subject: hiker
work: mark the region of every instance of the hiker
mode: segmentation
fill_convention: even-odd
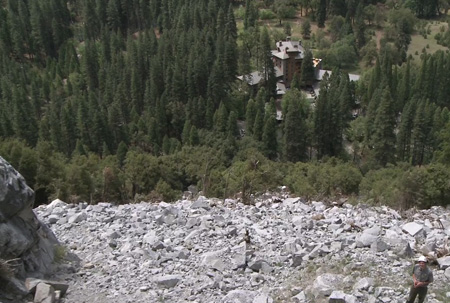
[[[433,282],[433,275],[432,271],[428,268],[427,264],[427,260],[425,256],[421,256],[418,260],[418,264],[414,265],[412,278],[413,277],[414,284],[412,285],[407,303],[414,303],[417,294],[419,298],[419,303],[423,303],[425,299],[427,293],[428,285],[429,283]]]

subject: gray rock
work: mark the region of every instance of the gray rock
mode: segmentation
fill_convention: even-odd
[[[163,276],[155,277],[154,280],[158,286],[165,288],[172,288],[176,286],[180,281],[181,280],[181,276],[179,275],[165,275]]]
[[[377,242],[378,237],[369,233],[362,233],[358,239],[356,241],[356,247],[368,247],[372,245],[376,240]]]
[[[450,267],[447,267],[447,268],[444,273],[445,277],[449,280],[450,280]]]
[[[346,303],[345,296],[347,295],[342,291],[336,291],[336,290],[332,292],[329,298],[329,303]]]
[[[439,268],[442,270],[444,270],[450,267],[450,256],[446,256],[444,257],[438,258],[437,261],[439,265]]]
[[[292,297],[292,301],[295,303],[305,303],[307,302],[307,298],[305,292],[302,291],[296,295]]]
[[[275,301],[272,298],[266,295],[262,294],[261,294],[257,296],[253,299],[252,303],[272,303]]]
[[[375,252],[383,252],[389,249],[389,245],[386,243],[381,239],[377,239],[376,241],[371,244],[371,250]]]
[[[27,278],[25,281],[25,285],[29,292],[34,294],[36,292],[36,288],[39,283],[43,283],[52,286],[55,291],[57,291],[56,290],[60,292],[61,296],[65,295],[69,287],[69,285],[65,283],[56,281],[37,279],[31,278]]]
[[[36,289],[34,299],[34,303],[54,303],[55,301],[55,292],[54,288],[50,285],[45,283],[38,283],[36,287]]]
[[[411,247],[409,243],[407,243],[403,249],[399,252],[399,255],[405,258],[410,258],[414,256],[414,252]]]
[[[354,290],[359,291],[367,290],[372,286],[374,285],[374,282],[372,278],[362,278],[355,283],[353,287]]]
[[[53,271],[54,246],[59,244],[54,235],[47,226],[41,223],[36,217],[32,210],[32,206],[34,202],[34,192],[28,187],[23,178],[14,168],[0,156],[0,259],[10,260],[15,259],[19,260],[16,273],[20,276],[31,273],[35,276],[40,277]]]
[[[192,202],[191,208],[194,209],[198,209],[203,208],[201,209],[209,210],[210,208],[209,200],[202,196],[200,196],[193,204]]]
[[[333,292],[335,288],[339,288],[342,283],[343,278],[344,280],[344,275],[327,273],[322,275],[321,275],[316,278],[313,283],[312,290],[313,293],[316,298],[319,297],[330,296],[332,292]]]
[[[226,296],[225,295],[221,301],[223,303],[253,303],[253,299],[257,297],[258,293],[254,291],[242,290],[231,290]]]
[[[255,260],[257,261],[249,262],[248,267],[254,271],[266,273],[270,273],[272,270],[271,266],[264,260]]]
[[[420,224],[414,222],[411,222],[407,223],[402,226],[402,230],[407,233],[414,237],[415,236],[420,232],[423,230],[423,226]]]
[[[70,217],[69,216],[68,223],[72,224],[81,222],[87,219],[87,214],[84,212],[80,212],[75,214]]]

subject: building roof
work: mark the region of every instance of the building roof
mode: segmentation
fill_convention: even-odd
[[[263,79],[263,76],[258,70],[247,75],[245,75],[246,81],[251,86],[259,84],[262,79]],[[244,80],[244,76],[238,76],[237,78],[241,80]]]
[[[280,59],[288,59],[289,57],[289,55],[285,52],[279,52],[276,50],[274,51],[272,51],[272,56],[274,56]]]
[[[333,71],[328,70],[324,70],[320,69],[316,74],[316,80],[320,81],[323,80],[325,73],[328,73],[328,76],[331,76],[332,72]],[[351,81],[359,81],[360,77],[360,75],[354,74],[348,74],[350,82]]]
[[[278,41],[276,44],[277,49],[273,51],[272,52],[273,56],[275,56],[281,59],[285,59],[289,58],[288,52],[289,53],[297,53],[295,57],[295,59],[303,59],[304,55],[304,49],[301,41],[291,41],[289,37],[288,37],[286,41]]]

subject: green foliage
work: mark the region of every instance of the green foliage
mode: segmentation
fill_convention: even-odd
[[[274,19],[276,18],[276,14],[271,10],[269,9],[263,9],[259,10],[259,18],[262,20],[269,20]]]
[[[270,161],[266,158],[258,151],[254,149],[247,149],[237,155],[235,160],[231,166],[224,172],[224,176],[226,186],[225,189],[226,195],[233,195],[240,193],[244,202],[251,202],[251,196],[256,193],[259,193],[276,188],[277,184],[280,184],[282,177],[282,173],[275,163]]]
[[[171,186],[166,182],[165,181],[160,179],[156,185],[155,190],[156,194],[160,196],[163,200],[169,202],[174,201],[180,198],[181,194],[181,192],[179,191],[173,190]]]
[[[363,178],[362,174],[354,165],[331,158],[327,161],[322,163],[297,163],[290,167],[285,179],[287,185],[295,194],[309,198],[339,197],[340,196],[357,195],[359,191],[359,186]]]
[[[61,245],[54,245],[54,249],[53,253],[54,257],[53,259],[55,263],[62,263],[64,260],[67,254],[67,249],[65,246]]]
[[[448,115],[450,88],[448,51],[428,54],[434,47],[424,47],[420,59],[403,64],[413,31],[425,36],[432,34],[431,27],[415,18],[436,15],[435,2],[409,1],[392,9],[378,9],[373,0],[362,4],[342,0],[298,1],[281,0],[245,1],[245,5],[223,1],[194,1],[187,5],[182,1],[80,1],[38,0],[34,1],[4,1],[0,8],[0,153],[21,173],[36,192],[37,203],[46,203],[55,197],[71,202],[83,200],[93,203],[106,200],[121,203],[140,198],[173,200],[191,184],[195,184],[208,196],[224,197],[242,192],[247,200],[253,194],[281,184],[286,162],[296,162],[298,179],[286,178],[294,191],[308,197],[358,194],[359,172],[355,172],[347,153],[368,177],[372,170],[397,160],[420,166],[422,170],[410,169],[411,174],[394,174],[390,180],[398,188],[378,193],[378,182],[364,184],[364,191],[384,203],[414,205],[429,207],[432,200],[441,205],[446,198],[444,167],[450,166],[448,140]],[[333,69],[333,75],[321,89],[320,97],[313,108],[299,92],[300,85],[312,85],[314,78],[309,52],[305,53],[302,71],[296,76],[282,102],[283,122],[276,121],[275,92],[276,77],[271,54],[275,42],[291,34],[296,40],[300,34],[306,39],[305,48],[315,48],[315,57],[322,58],[322,68]],[[359,59],[368,67],[376,65],[355,85],[334,68],[357,69]],[[236,74],[247,75],[257,70],[265,80],[256,89],[236,80]],[[450,45],[448,26],[443,26],[436,37],[442,45]],[[383,38],[376,42],[373,25],[381,27],[386,20]],[[299,13],[303,16],[300,32],[296,22],[284,22]],[[311,33],[311,21],[327,27]],[[282,26],[265,26],[274,23],[257,21],[277,18]],[[337,157],[350,163],[328,161],[326,157]],[[325,163],[297,163],[317,159]],[[351,114],[357,112],[359,117],[351,122]],[[405,171],[402,165],[388,168]],[[423,182],[423,192],[415,189]],[[238,132],[245,126],[246,134]]]
[[[398,208],[402,207],[401,202],[400,181],[407,167],[395,166],[390,165],[385,168],[369,171],[364,177],[360,185],[360,193],[363,198],[376,204],[385,205]]]

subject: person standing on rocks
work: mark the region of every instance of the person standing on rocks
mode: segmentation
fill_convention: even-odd
[[[433,275],[432,270],[428,268],[427,264],[427,260],[425,256],[421,256],[418,260],[418,264],[414,265],[413,271],[413,275],[412,275],[414,283],[411,287],[409,297],[406,303],[413,303],[418,295],[419,298],[419,303],[423,303],[427,294],[428,286],[433,280]]]

